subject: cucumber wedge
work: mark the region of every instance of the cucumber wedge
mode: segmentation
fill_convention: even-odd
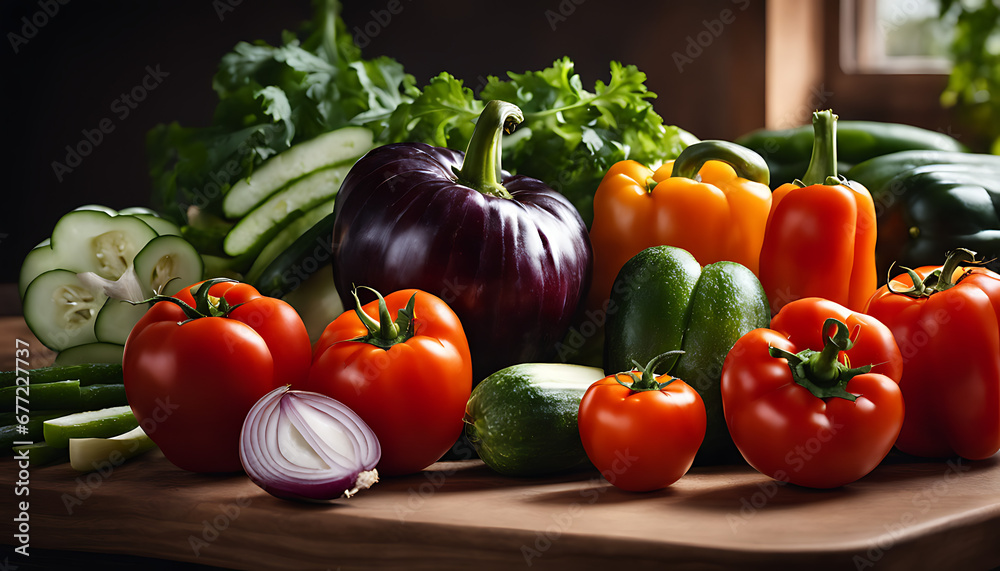
[[[55,382],[26,386],[8,387],[0,388],[0,411],[16,411],[16,407],[19,403],[15,397],[20,396],[28,400],[32,408],[39,410],[54,409],[81,410],[82,402],[80,384],[79,380],[65,380]]]
[[[296,217],[335,197],[344,179],[351,169],[352,164],[316,171],[300,179],[273,195],[251,211],[230,230],[224,241],[224,251],[231,256],[238,256],[253,252],[259,252],[273,236]]]
[[[13,449],[16,457],[25,452],[27,455],[29,466],[34,468],[64,463],[70,459],[70,455],[67,449],[53,447],[44,442],[38,442],[27,445],[14,446]]]
[[[25,291],[23,302],[23,311],[26,323],[35,335],[45,346],[57,351],[61,351],[70,347],[97,341],[94,327],[97,315],[108,297],[101,291],[95,291],[84,286],[75,272],[58,269],[44,272],[33,280]]]
[[[287,257],[285,252],[294,245],[297,240],[326,218],[330,217],[329,221],[313,233],[326,232],[328,239],[332,234],[332,215],[335,199],[331,199],[310,210],[281,229],[261,251],[246,275],[246,281],[255,285],[262,274],[275,260],[281,257]],[[302,257],[301,253],[292,256],[300,260]],[[282,271],[289,267],[286,263]]]
[[[51,446],[58,448],[68,448],[70,438],[105,438],[122,434],[137,427],[138,422],[128,405],[76,413],[43,422],[43,430],[45,442]]]
[[[17,378],[21,377],[29,381],[31,386],[48,383],[70,380],[78,380],[81,386],[96,384],[123,384],[122,363],[87,363],[64,366],[52,366],[29,369],[22,371],[13,370],[0,372],[0,387],[12,387],[17,386]]]
[[[351,165],[374,146],[372,131],[361,127],[344,127],[324,134],[294,146],[263,163],[252,175],[236,182],[228,191],[223,202],[223,211],[228,218],[241,218],[273,194],[293,182],[317,170],[336,165]]]
[[[126,460],[155,448],[155,444],[139,426],[129,431],[109,438],[70,438],[69,443],[69,460],[73,469],[83,472],[87,472],[99,469],[109,464],[113,466],[119,465]]]
[[[59,366],[81,365],[90,363],[113,364],[122,365],[124,345],[119,344],[95,342],[71,347],[58,353],[53,364]]]

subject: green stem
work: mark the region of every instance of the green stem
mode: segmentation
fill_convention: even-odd
[[[621,385],[631,390],[633,394],[637,392],[657,390],[661,390],[671,383],[676,380],[673,376],[667,381],[662,383],[658,382],[656,377],[655,370],[656,366],[666,358],[682,354],[685,352],[678,350],[674,350],[659,355],[650,360],[644,368],[639,362],[632,360],[636,367],[635,371],[622,372],[615,374],[615,380]],[[619,379],[620,375],[626,375],[631,378],[632,383],[626,384]],[[641,375],[636,375],[637,371]]]
[[[953,281],[954,274],[963,264],[976,265],[983,263],[975,259],[976,252],[962,248],[958,248],[948,253],[945,261],[942,267],[936,269],[922,279],[912,268],[901,267],[910,277],[912,285],[909,289],[901,290],[893,289],[892,280],[888,279],[886,287],[892,294],[906,295],[916,299],[929,297],[934,294],[954,287],[961,279]]]
[[[814,133],[814,138],[810,161],[807,171],[800,180],[802,186],[821,185],[834,185],[841,184],[838,178],[837,163],[837,142],[836,125],[837,117],[831,110],[815,111],[812,117]]]
[[[752,150],[732,142],[717,140],[708,140],[693,144],[684,149],[674,162],[670,177],[679,177],[695,179],[705,162],[712,160],[721,161],[731,165],[740,177],[766,185],[770,182],[769,171],[766,161],[759,154]]]
[[[455,171],[460,183],[487,195],[503,198],[513,198],[502,184],[501,156],[502,152],[501,140],[503,132],[511,132],[515,126],[523,120],[523,114],[517,106],[500,100],[491,100],[486,105],[477,122],[466,152],[461,168]]]
[[[231,282],[237,281],[226,278],[213,278],[191,288],[190,292],[195,302],[194,307],[177,298],[158,294],[149,299],[137,302],[126,300],[133,305],[145,303],[156,303],[163,301],[173,303],[182,309],[188,319],[182,323],[197,319],[207,317],[228,317],[230,312],[243,304],[232,305],[223,297],[215,298],[209,294],[211,287],[218,283]]]
[[[868,373],[872,368],[871,364],[860,367],[850,368],[839,360],[840,352],[849,350],[854,344],[850,337],[850,332],[846,324],[834,318],[828,318],[823,325],[824,334],[833,325],[838,329],[832,337],[826,337],[822,351],[805,349],[796,354],[776,347],[769,347],[770,356],[787,360],[794,381],[811,392],[816,398],[843,398],[853,402],[858,397],[846,391],[846,386],[851,379],[860,374]]]
[[[394,321],[389,311],[385,300],[379,292],[369,287],[361,286],[375,294],[378,300],[379,308],[379,320],[377,321],[363,311],[361,302],[357,294],[357,286],[352,292],[356,304],[355,312],[368,331],[367,335],[352,339],[349,341],[365,342],[386,349],[396,344],[404,342],[413,336],[413,318],[416,294],[414,293],[408,301],[406,307],[398,311]]]

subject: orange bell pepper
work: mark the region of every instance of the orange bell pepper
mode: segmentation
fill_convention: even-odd
[[[594,270],[588,305],[591,310],[605,310],[617,272],[632,257],[648,247],[668,245],[688,250],[702,266],[723,260],[741,263],[756,274],[759,255],[771,202],[768,167],[762,157],[753,151],[727,141],[703,141],[689,146],[677,158],[654,171],[637,162],[629,160],[618,162],[609,169],[595,193],[594,202],[594,218],[590,233],[594,254]]]
[[[772,315],[792,300],[808,297],[821,297],[843,305],[854,311],[862,311],[877,286],[875,258],[876,232],[876,213],[870,192],[862,185],[837,175],[836,115],[827,110],[813,113],[814,141],[809,167],[801,180],[782,185],[774,191],[771,208],[760,256],[759,277],[771,304]]]

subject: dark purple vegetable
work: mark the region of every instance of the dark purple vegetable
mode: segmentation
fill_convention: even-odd
[[[376,466],[381,456],[380,445],[374,433],[360,417],[340,401],[318,393],[290,390],[287,385],[272,391],[260,399],[248,412],[240,437],[240,458],[246,473],[253,482],[275,497],[300,500],[326,500],[349,497],[379,481]]]
[[[534,178],[504,174],[500,164],[500,134],[523,120],[519,108],[509,103],[491,100],[480,117],[466,153],[415,143],[391,144],[374,149],[356,163],[342,184],[334,209],[333,268],[335,283],[346,307],[354,305],[350,295],[356,284],[387,292],[408,288],[420,289],[444,299],[462,320],[470,345],[475,383],[503,367],[518,363],[550,359],[586,295],[592,268],[592,252],[587,228],[576,209],[566,198]]]

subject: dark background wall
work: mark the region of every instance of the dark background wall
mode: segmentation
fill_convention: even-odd
[[[6,41],[0,47],[3,175],[0,179],[5,200],[0,216],[0,283],[16,281],[21,260],[29,248],[48,236],[57,219],[71,208],[92,202],[118,208],[149,203],[149,188],[143,136],[154,125],[175,120],[188,127],[208,124],[216,99],[210,83],[220,58],[240,40],[280,42],[282,29],[295,29],[313,13],[310,1],[194,0],[153,1],[95,0],[4,0],[0,5],[0,26]],[[455,0],[345,2],[343,16],[356,33],[367,57],[384,54],[398,59],[421,83],[441,71],[449,71],[475,89],[485,76],[540,69],[566,54],[574,60],[588,89],[599,79],[606,80],[611,59],[636,65],[649,75],[648,87],[659,95],[655,105],[667,123],[680,125],[703,138],[731,138],[763,124],[764,0],[703,0],[699,2],[640,0],[514,0],[486,3]],[[67,145],[77,147],[88,135],[93,142],[87,156],[67,157]],[[143,101],[126,101],[121,97],[142,86]],[[54,160],[72,167],[70,171],[52,169]]]

